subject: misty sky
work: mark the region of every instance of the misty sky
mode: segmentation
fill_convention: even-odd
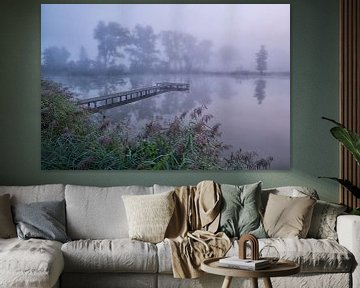
[[[191,34],[199,40],[212,40],[214,53],[223,46],[232,46],[239,51],[236,66],[254,71],[255,65],[255,54],[259,49],[261,45],[265,45],[269,53],[268,66],[268,71],[290,71],[290,4],[284,4],[41,4],[41,47],[42,51],[50,46],[64,46],[71,52],[73,61],[77,59],[81,45],[85,47],[90,58],[95,59],[97,52],[97,42],[93,37],[93,30],[99,21],[107,22],[112,21],[119,22],[122,26],[132,29],[138,24],[152,26],[155,33],[167,30],[174,30]],[[209,65],[215,67],[220,63],[215,61]]]

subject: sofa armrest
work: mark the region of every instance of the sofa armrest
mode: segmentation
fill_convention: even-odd
[[[352,215],[342,215],[337,217],[337,231],[339,244],[345,247],[354,255],[356,263],[352,273],[353,287],[360,287],[360,216]]]

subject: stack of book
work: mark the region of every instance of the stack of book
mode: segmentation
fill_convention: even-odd
[[[237,256],[227,258],[223,258],[219,260],[219,266],[231,268],[243,269],[250,270],[258,270],[267,268],[271,266],[271,262],[269,260],[265,259],[256,260],[246,259],[241,259]]]

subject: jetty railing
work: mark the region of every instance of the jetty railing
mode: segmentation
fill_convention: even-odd
[[[190,84],[186,83],[182,83],[160,82],[162,83],[157,83],[153,86],[141,88],[128,91],[115,93],[102,96],[95,97],[87,99],[79,100],[77,104],[88,109],[97,111],[111,108],[131,103],[138,101],[157,95],[168,92],[177,91],[182,91],[186,92],[190,91]]]

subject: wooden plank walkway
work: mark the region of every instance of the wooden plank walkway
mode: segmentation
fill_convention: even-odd
[[[98,111],[124,105],[138,101],[157,95],[168,92],[175,91],[184,91],[188,92],[190,89],[190,84],[186,83],[173,83],[164,82],[160,83],[155,83],[157,85],[148,87],[122,92],[101,96],[80,100],[77,103],[77,104],[90,110]]]

